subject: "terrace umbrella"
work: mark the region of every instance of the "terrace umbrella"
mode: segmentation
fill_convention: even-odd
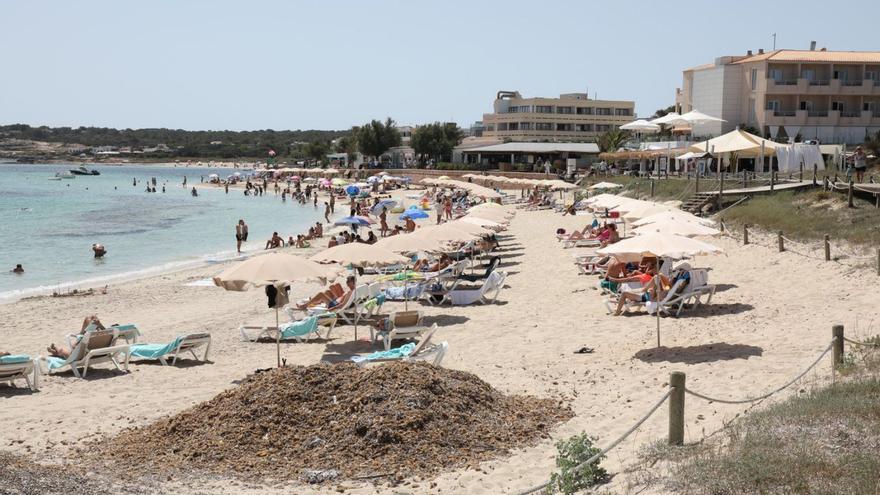
[[[645,204],[637,205],[624,213],[623,216],[626,220],[634,221],[648,216],[663,212],[673,211],[675,209],[665,205],[647,202]]]
[[[355,282],[356,286],[357,268],[379,268],[408,263],[408,259],[393,252],[375,245],[360,243],[349,243],[329,248],[313,256],[309,259],[318,263],[337,263],[350,268],[354,268]],[[357,319],[355,319],[355,339],[357,339]]]
[[[379,215],[382,211],[383,208],[387,208],[389,211],[393,208],[398,204],[395,200],[386,199],[382,200],[371,208],[371,213],[375,215]]]
[[[420,219],[424,219],[429,218],[430,215],[420,208],[416,206],[412,206],[406,210],[399,216],[399,220],[404,220],[408,218],[415,220]]]
[[[324,284],[326,280],[336,276],[334,270],[303,258],[283,253],[272,253],[254,257],[230,267],[213,278],[214,284],[229,291],[245,291],[252,287],[257,287],[276,284],[280,282],[289,283],[300,281],[318,281]],[[277,335],[276,344],[277,365],[281,367],[280,346],[279,309],[276,304],[275,309]]]

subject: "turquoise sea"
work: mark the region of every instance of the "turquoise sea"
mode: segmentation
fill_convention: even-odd
[[[77,166],[52,164],[0,164],[0,229],[3,233],[0,254],[0,301],[6,301],[37,293],[73,287],[98,287],[107,283],[235,257],[235,225],[240,217],[248,223],[250,234],[246,251],[262,249],[274,230],[285,237],[304,232],[323,217],[323,207],[304,206],[289,200],[285,203],[271,192],[261,197],[244,196],[241,189],[232,189],[227,195],[222,188],[200,188],[198,197],[191,196],[191,187],[181,187],[184,176],[191,186],[212,173],[225,177],[237,171],[229,168],[220,169],[147,165],[88,165],[100,172],[100,176],[78,176],[74,179],[48,180],[52,176]],[[91,250],[92,243],[104,244],[109,253],[102,259],[95,259]],[[146,193],[146,185],[154,177],[157,182],[157,193]],[[23,264],[24,274],[11,274],[12,267]],[[237,170],[245,175],[252,171]]]

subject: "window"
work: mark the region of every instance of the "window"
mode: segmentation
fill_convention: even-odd
[[[801,110],[812,111],[813,109],[813,102],[811,101],[801,101],[799,105],[799,109]]]
[[[577,107],[576,112],[579,115],[593,115],[593,108],[591,107]]]
[[[831,104],[831,110],[836,111],[844,112],[845,110],[845,103],[842,101],[832,101]]]
[[[873,112],[875,108],[875,102],[871,101],[868,101],[863,103],[863,111],[869,112]]]
[[[591,124],[579,124],[575,126],[575,130],[578,132],[593,132],[593,125]]]
[[[498,131],[507,131],[508,129],[508,124],[506,123],[499,123],[497,126]]]
[[[551,106],[546,106],[536,105],[535,108],[535,113],[553,113],[553,107]]]
[[[542,131],[552,131],[553,129],[553,124],[551,123],[535,123],[535,130]]]
[[[519,125],[520,130],[524,130],[524,131],[533,129],[532,128],[532,124],[529,122],[520,122]]]
[[[573,112],[573,108],[571,107],[557,107],[556,110],[558,114],[572,114]]]
[[[833,77],[834,79],[838,79],[845,82],[848,78],[848,74],[847,70],[835,70],[833,73]]]
[[[495,127],[494,124],[487,124],[485,128],[485,131],[489,131],[490,132],[495,131]]]
[[[771,110],[775,112],[778,112],[780,108],[780,104],[778,100],[769,100],[767,103],[767,110]]]
[[[519,130],[519,128],[518,123],[509,123],[508,126],[508,130],[513,131]]]
[[[609,116],[612,114],[610,108],[596,108],[596,115],[602,115]]]
[[[802,78],[807,80],[808,81],[814,81],[815,79],[815,71],[811,69],[804,69],[802,72]]]
[[[507,111],[507,113],[518,113],[518,108],[520,107],[514,106],[510,106]]]
[[[522,113],[530,113],[531,111],[531,107],[527,105],[523,106],[519,106],[519,112]]]
[[[779,83],[783,82],[783,71],[780,69],[770,69],[768,74],[768,78],[773,80],[777,83]]]
[[[877,75],[875,71],[865,71],[864,75],[864,79],[869,80],[875,80]]]
[[[596,132],[607,132],[611,130],[611,126],[606,124],[598,124],[595,126]]]
[[[753,68],[752,70],[751,68],[751,79],[750,77],[751,85],[751,89],[753,90],[757,89],[757,68]]]
[[[566,132],[574,130],[572,124],[568,124],[558,123],[556,125],[556,131]]]
[[[619,109],[615,109],[615,115],[618,116],[629,116],[632,114],[631,113],[630,109],[624,108],[617,108]]]

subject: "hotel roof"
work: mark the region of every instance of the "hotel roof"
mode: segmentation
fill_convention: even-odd
[[[792,50],[782,49],[744,58],[732,63],[739,64],[768,60],[768,61],[789,62],[807,62],[828,63],[832,62],[845,63],[880,63],[880,52],[876,51],[836,51],[814,50]]]
[[[495,152],[514,153],[559,153],[563,152],[584,153],[599,153],[599,146],[595,143],[579,143],[557,142],[552,143],[538,142],[509,142],[507,143],[471,148],[464,150],[469,153]]]

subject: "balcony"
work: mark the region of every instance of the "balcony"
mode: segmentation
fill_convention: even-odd
[[[817,80],[813,79],[815,80],[809,80],[808,83],[809,86],[829,86],[830,84],[830,80]]]
[[[810,110],[808,111],[807,112],[807,116],[810,117],[828,117],[830,113],[826,110]]]
[[[795,117],[796,115],[796,110],[773,110],[773,115],[777,117]]]
[[[840,114],[841,117],[851,118],[854,117],[861,117],[861,112],[859,111],[841,111]]]
[[[862,86],[864,81],[860,80],[841,80],[841,86],[848,87]]]

